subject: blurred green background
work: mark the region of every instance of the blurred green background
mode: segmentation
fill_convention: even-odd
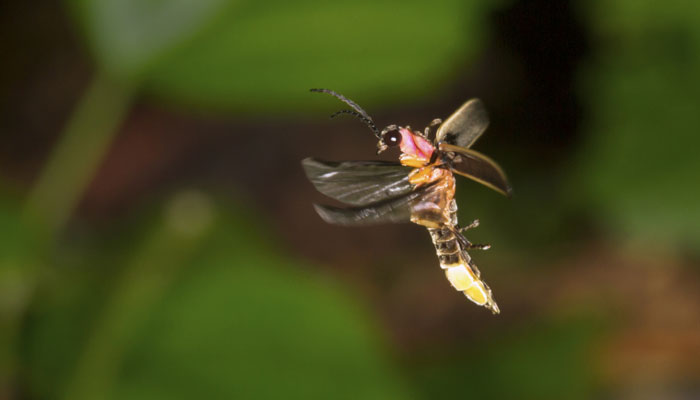
[[[661,3],[632,1],[388,1],[102,0],[30,1],[0,4],[0,380],[0,399],[305,399],[564,398],[681,399],[700,398],[700,93],[700,5],[674,0]],[[326,117],[344,105],[329,96],[309,93],[309,87],[330,87],[357,101],[383,126],[394,123],[422,128],[435,117],[446,117],[466,99],[479,96],[489,108],[492,125],[475,147],[500,162],[515,188],[510,201],[472,182],[459,179],[460,220],[481,219],[481,227],[468,233],[473,241],[491,243],[493,250],[473,253],[503,312],[497,317],[468,301],[444,279],[425,229],[413,225],[343,228],[323,224],[310,205],[324,200],[304,178],[299,162],[308,155],[332,160],[375,159],[375,137],[355,119]]]

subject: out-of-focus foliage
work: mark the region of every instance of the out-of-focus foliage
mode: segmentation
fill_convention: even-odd
[[[500,332],[473,345],[465,343],[455,353],[443,358],[429,354],[424,361],[425,365],[418,366],[416,378],[426,399],[446,398],[460,392],[469,398],[492,399],[520,398],[525,399],[586,399],[591,397],[595,380],[589,355],[600,329],[600,322],[595,318],[583,316],[564,320],[542,321],[527,324],[509,332]]]
[[[699,3],[674,0],[662,4],[629,0],[597,2],[592,8],[588,2],[582,2],[581,7],[592,31],[598,52],[584,71],[580,87],[592,116],[586,127],[585,143],[579,154],[579,172],[573,183],[583,187],[586,195],[578,200],[595,205],[600,212],[600,217],[611,230],[647,241],[672,242],[700,247],[700,187],[698,183],[700,136],[697,128],[700,124],[700,114],[697,110],[700,99],[700,8]]]
[[[362,309],[349,299],[342,287],[285,258],[248,217],[207,208],[206,198],[198,197],[146,228],[147,235],[135,235],[136,243],[104,246],[92,257],[82,259],[80,268],[65,266],[59,282],[71,282],[43,298],[44,307],[35,319],[27,345],[31,358],[32,386],[40,398],[186,399],[197,398],[375,398],[390,399],[406,397],[403,385],[380,351],[375,329]],[[123,268],[104,264],[108,250]],[[106,267],[111,272],[105,276],[94,269]],[[187,232],[193,224],[206,231]],[[216,226],[206,227],[214,217]]]
[[[13,347],[21,333],[21,321],[32,301],[36,286],[34,275],[39,263],[44,262],[41,258],[42,254],[38,250],[39,244],[28,225],[24,223],[18,212],[20,205],[15,199],[9,196],[0,189],[0,387],[5,377],[13,374],[17,361],[17,349]]]
[[[110,73],[122,78],[133,79],[142,75],[185,41],[189,40],[227,7],[231,6],[234,2],[229,0],[205,0],[194,2],[183,0],[151,1],[127,0],[73,0],[68,2],[77,18],[81,23],[87,41],[101,67]]]
[[[32,293],[32,282],[25,279],[26,275],[31,273],[27,267],[28,257],[33,254],[36,244],[31,233],[18,214],[19,204],[13,199],[8,198],[4,194],[0,194],[0,238],[0,279],[0,316],[4,318],[16,312],[24,307],[26,302]]]
[[[412,238],[416,225],[368,240],[360,230],[324,238],[318,220],[305,220],[313,198],[304,194],[298,160],[312,151],[345,150],[317,125],[303,123],[303,113],[316,107],[338,108],[339,102],[310,95],[306,89],[323,86],[343,92],[370,110],[395,107],[396,124],[412,123],[414,108],[398,116],[400,104],[436,106],[430,96],[492,94],[494,115],[547,123],[552,110],[525,111],[524,101],[549,94],[542,67],[554,56],[544,42],[568,30],[540,18],[542,10],[569,11],[569,2],[511,2],[516,11],[509,17],[493,9],[509,2],[346,1],[152,0],[67,0],[66,4],[95,64],[91,80],[72,113],[49,127],[63,135],[6,162],[12,167],[0,175],[0,398],[71,399],[308,398],[589,398],[607,384],[614,393],[635,393],[642,379],[662,392],[695,385],[694,358],[687,350],[698,349],[695,323],[697,284],[686,260],[620,255],[604,238],[610,232],[669,245],[700,244],[699,160],[697,156],[700,92],[700,6],[678,0],[654,5],[628,0],[577,3],[594,41],[578,86],[585,108],[581,146],[564,140],[544,143],[558,135],[574,137],[577,123],[565,124],[571,131],[538,136],[512,129],[529,147],[507,142],[494,148],[486,141],[505,126],[495,122],[477,147],[506,167],[516,192],[511,200],[460,177],[457,194],[462,225],[480,217],[483,226],[468,233],[470,240],[494,244],[492,252],[472,253],[504,311],[496,318],[452,291],[443,279],[433,289],[425,277],[442,277],[424,231],[420,248]],[[48,73],[15,80],[20,96],[7,96],[3,104],[30,102],[26,116],[37,113],[36,98],[63,64],[55,62]],[[212,130],[206,115],[193,118],[143,105],[161,102],[240,116]],[[152,201],[182,187],[189,178],[234,193],[215,203],[205,191],[181,192],[166,202]],[[324,272],[344,268],[367,290],[350,293]],[[26,201],[5,201],[6,175],[28,192]],[[185,119],[180,136],[193,136],[173,145],[156,134]],[[325,270],[299,260],[305,245],[329,263]],[[275,127],[256,126],[256,136],[232,126],[262,116]],[[220,151],[218,130],[230,131],[235,145]],[[93,205],[125,188],[113,208]],[[304,134],[285,140],[285,125]],[[647,265],[663,265],[651,274],[637,273]],[[361,296],[371,296],[375,310],[366,310]],[[134,204],[157,204],[143,212],[133,212]],[[531,148],[557,156],[538,160]],[[236,194],[256,201],[240,207]],[[368,248],[387,250],[376,261]],[[501,28],[512,19],[520,24],[511,30]],[[488,31],[496,33],[496,41],[486,41]],[[125,218],[107,214],[118,208]],[[235,169],[220,160],[235,159]],[[390,359],[395,350],[403,363]],[[507,36],[531,35],[522,41]],[[75,65],[86,61],[73,54]]]
[[[176,0],[160,1],[73,0],[66,3],[85,38],[96,64],[95,78],[29,196],[25,215],[37,225],[43,245],[30,249],[28,239],[14,247],[23,261],[33,252],[47,264],[27,275],[28,288],[39,287],[30,332],[20,338],[28,364],[31,392],[41,398],[189,398],[204,395],[209,397],[390,398],[405,397],[404,389],[376,346],[374,331],[357,306],[348,301],[333,284],[300,272],[304,268],[276,253],[275,248],[253,235],[250,222],[217,217],[216,227],[194,234],[178,231],[179,217],[160,219],[137,235],[115,234],[116,246],[105,246],[95,234],[88,243],[57,242],[53,234],[60,234],[104,155],[135,92],[142,90],[171,102],[242,113],[286,114],[307,108],[314,99],[305,90],[315,86],[352,87],[355,94],[380,93],[373,99],[408,99],[450,78],[456,66],[473,56],[484,38],[485,2],[359,2],[325,3],[316,1],[263,3],[210,0],[194,3]],[[24,311],[21,307],[6,320],[18,327]],[[17,339],[9,336],[2,344],[12,346]],[[12,372],[4,372],[0,379],[12,379]],[[26,227],[29,221],[18,218],[18,226]]]
[[[341,90],[351,88],[355,96],[372,92],[374,99],[406,100],[444,81],[459,63],[471,58],[483,43],[486,13],[493,3],[480,1],[423,2],[414,0],[401,2],[360,0],[351,2],[287,1],[258,2],[250,1],[206,0],[191,8],[190,2],[176,1],[144,2],[111,0],[103,1],[81,0],[72,3],[97,61],[104,69],[125,79],[139,79],[156,95],[169,101],[234,111],[268,115],[272,109],[277,114],[295,113],[317,103],[302,89],[323,86]]]
[[[481,222],[480,226],[470,233],[474,240],[492,243],[496,249],[507,248],[514,250],[528,250],[545,248],[550,252],[563,242],[553,240],[554,236],[564,239],[567,230],[566,221],[570,209],[561,201],[560,186],[564,179],[563,174],[523,176],[522,172],[515,171],[509,177],[514,187],[514,194],[512,198],[507,198],[496,192],[477,183],[457,177],[457,199],[459,203],[459,218],[463,224],[478,218]],[[531,268],[538,258],[530,258],[517,265],[524,268]],[[488,252],[478,257],[491,257]]]

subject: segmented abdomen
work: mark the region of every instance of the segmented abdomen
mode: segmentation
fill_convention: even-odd
[[[456,213],[451,219],[455,223],[450,225],[445,225],[439,228],[430,228],[428,229],[437,252],[441,268],[445,271],[446,276],[454,288],[464,293],[466,297],[475,303],[489,308],[494,313],[499,313],[499,309],[496,303],[493,299],[490,288],[480,278],[480,274],[476,266],[465,249],[463,249],[457,235],[461,235],[456,229]]]

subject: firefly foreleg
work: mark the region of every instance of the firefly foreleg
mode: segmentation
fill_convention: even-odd
[[[442,124],[442,120],[439,118],[435,118],[424,130],[424,132],[423,137],[427,139],[430,133],[430,129],[435,126]]]

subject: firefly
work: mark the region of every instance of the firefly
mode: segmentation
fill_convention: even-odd
[[[302,165],[308,178],[322,194],[349,205],[343,208],[314,204],[315,210],[324,221],[337,225],[354,226],[388,223],[411,222],[426,227],[434,244],[440,265],[451,285],[473,302],[490,310],[495,314],[500,312],[489,287],[482,279],[479,270],[467,251],[477,249],[489,249],[490,245],[476,244],[469,241],[462,233],[479,225],[479,221],[475,220],[466,226],[459,226],[455,198],[456,174],[469,178],[509,197],[512,191],[505,174],[494,160],[470,148],[488,127],[489,119],[483,103],[478,99],[468,100],[444,121],[435,118],[423,131],[414,131],[408,126],[389,125],[380,131],[370,116],[356,103],[337,92],[327,89],[311,89],[311,91],[330,94],[351,107],[331,115],[349,114],[358,118],[368,126],[377,139],[377,154],[393,147],[401,151],[397,162],[371,161],[328,162],[313,158],[303,159]],[[432,139],[431,130],[437,128]]]

